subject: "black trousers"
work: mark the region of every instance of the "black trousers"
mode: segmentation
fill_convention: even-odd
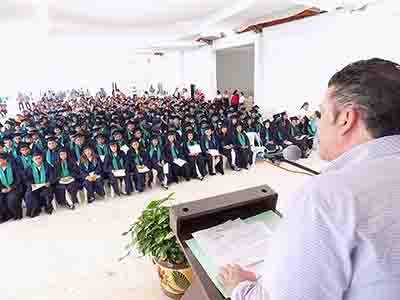
[[[89,200],[90,198],[95,198],[95,193],[101,196],[101,197],[105,196],[104,184],[102,179],[100,178],[99,178],[95,181],[91,182],[87,180],[84,181],[84,186],[87,191]]]
[[[252,153],[250,149],[251,148],[242,148],[240,147],[236,149],[236,165],[240,168],[248,168],[249,164],[251,165],[253,163],[252,160]]]
[[[136,172],[131,177],[133,182],[135,186],[135,189],[139,192],[143,192],[145,187],[145,185],[146,173],[142,173]],[[133,192],[133,187],[132,190]]]
[[[190,178],[190,167],[189,163],[186,163],[181,167],[172,162],[173,163],[169,163],[170,168],[169,169],[168,179],[168,183],[176,182],[177,184],[179,181],[179,177],[183,177],[187,180],[191,179]]]
[[[214,172],[213,169],[213,156],[207,153],[206,156],[207,161],[208,169],[209,174],[212,174]],[[220,156],[220,160],[215,166],[215,171],[220,172],[218,173],[224,174],[223,158],[221,154]]]
[[[129,187],[133,185],[130,182],[129,174],[123,177],[116,177],[111,173],[109,173],[108,176],[109,179],[112,187],[114,191],[117,195],[120,195],[121,193],[120,186],[118,181],[120,181],[122,183],[123,180],[125,183],[125,187],[127,193],[129,191]],[[131,190],[130,192],[132,192]]]
[[[229,165],[232,170],[235,169],[236,162],[237,161],[233,161],[232,153],[232,149],[223,149],[223,155],[227,158]],[[236,158],[234,159],[236,160]]]
[[[25,195],[25,201],[27,209],[27,214],[28,216],[32,216],[40,211],[42,207],[48,208],[51,206],[52,194],[51,189],[46,187],[43,187],[37,190],[33,191],[31,187],[28,187],[28,188]]]
[[[205,157],[201,155],[196,155],[198,156],[191,156],[187,159],[190,169],[190,176],[191,178],[195,178],[199,177],[199,175],[203,177],[207,175],[206,160],[206,158]],[[198,170],[200,174],[198,174],[197,170]]]
[[[79,182],[75,181],[67,185],[61,184],[56,184],[54,190],[55,197],[57,202],[58,203],[62,205],[66,204],[66,193],[67,191],[70,195],[73,203],[78,203],[77,194],[80,187],[80,186]]]
[[[153,164],[153,163],[149,165],[149,168],[151,171],[149,175],[149,178],[150,182],[153,182],[154,178],[153,179],[153,174],[152,170],[156,170],[157,174],[157,177],[160,183],[163,183],[165,178],[164,170],[162,166],[158,164]]]
[[[11,192],[5,193],[0,193],[0,221],[3,220],[10,219],[8,218],[21,219],[22,217],[22,201],[21,197],[17,191],[13,190],[9,191]]]

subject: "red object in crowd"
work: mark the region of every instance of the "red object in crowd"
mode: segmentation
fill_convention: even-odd
[[[234,106],[238,106],[239,104],[239,96],[238,94],[234,94],[233,96],[232,94],[231,101],[231,105]]]

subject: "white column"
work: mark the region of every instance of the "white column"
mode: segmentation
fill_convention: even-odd
[[[184,51],[182,50],[181,49],[178,53],[178,83],[180,87],[185,87],[189,89],[190,87],[186,86],[189,84],[186,82],[185,73],[185,68],[184,55]]]
[[[254,103],[257,104],[263,103],[265,101],[264,97],[265,93],[264,94],[266,84],[264,78],[264,66],[265,68],[264,61],[265,52],[264,37],[262,32],[256,34],[255,44],[254,49],[255,49],[254,58],[255,67],[254,70],[255,74],[254,79]]]
[[[217,74],[216,67],[217,69],[216,62],[216,51],[214,47],[210,46],[209,47],[209,67],[210,75],[209,73],[210,78],[209,89],[208,93],[206,95],[207,99],[214,99],[216,95],[217,89]]]

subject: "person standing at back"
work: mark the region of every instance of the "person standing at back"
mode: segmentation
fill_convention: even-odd
[[[237,90],[235,90],[232,95],[231,98],[231,105],[235,110],[236,111],[237,111],[239,106],[239,102],[240,98]]]
[[[321,118],[318,124],[320,135],[319,153],[322,159],[332,162],[320,175],[312,178],[303,188],[294,195],[266,253],[267,263],[259,281],[253,273],[244,270],[239,266],[226,266],[221,273],[221,280],[225,287],[233,289],[232,300],[343,300],[358,300],[373,299],[396,300],[400,299],[400,102],[400,64],[376,58],[355,62],[334,75],[329,83],[325,98],[321,105]]]

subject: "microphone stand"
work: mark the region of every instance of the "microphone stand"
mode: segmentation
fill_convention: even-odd
[[[281,162],[287,163],[298,168],[310,173],[314,175],[320,175],[320,173],[316,171],[302,165],[292,161],[282,158],[278,160]]]

